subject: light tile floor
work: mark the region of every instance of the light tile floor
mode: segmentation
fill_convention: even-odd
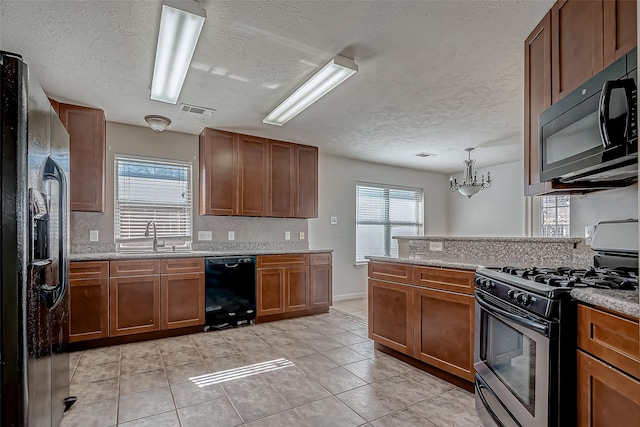
[[[368,313],[368,301],[366,296],[362,298],[350,299],[348,300],[334,301],[332,308],[334,310],[338,310],[342,312],[347,313],[366,320]]]
[[[408,427],[413,426],[480,426],[474,407],[473,395],[376,350],[367,336],[366,321],[333,309],[331,313],[237,328],[86,351],[71,354],[71,392],[78,397],[78,402],[63,418],[62,426],[185,427],[207,426],[226,427],[242,425],[251,427],[344,426]]]

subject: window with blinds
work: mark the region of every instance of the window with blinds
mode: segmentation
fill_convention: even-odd
[[[132,242],[143,242],[147,223],[152,220],[156,226],[158,239],[163,238],[191,242],[192,218],[192,186],[191,182],[192,170],[191,163],[166,160],[115,155],[115,237],[120,246],[135,246]],[[154,228],[150,227],[150,237]],[[152,244],[147,241],[144,245]]]
[[[366,262],[365,256],[398,256],[397,242],[391,237],[397,235],[410,236],[423,234],[423,189],[395,187],[375,184],[359,183],[356,186],[356,262]]]

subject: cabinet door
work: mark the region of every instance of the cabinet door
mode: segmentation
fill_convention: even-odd
[[[74,342],[102,338],[109,336],[109,323],[108,319],[109,309],[109,288],[108,279],[104,278],[92,278],[94,279],[72,280],[69,281],[69,296],[70,300],[69,313],[69,341]]]
[[[205,290],[204,273],[189,273],[187,274],[177,274],[163,275],[161,278],[161,329],[169,329],[193,326],[204,325],[205,321]]]
[[[413,355],[413,290],[412,286],[369,279],[368,284],[369,311],[368,318],[369,338],[385,346],[409,355]]]
[[[284,268],[272,268],[270,269],[257,270],[257,316],[263,316],[284,313],[285,296],[284,281],[285,283]]]
[[[239,210],[238,214],[244,216],[263,216],[266,214],[267,172],[267,139],[244,135],[239,135],[239,170],[240,174],[239,191]]]
[[[313,265],[309,267],[310,275],[310,308],[327,308],[332,305],[332,265]]]
[[[603,1],[565,0],[560,0],[553,6],[551,15],[552,29],[552,103],[556,102],[603,69]]]
[[[267,196],[267,216],[280,217],[292,217],[294,214],[294,189],[296,181],[295,170],[295,145],[290,143],[275,141],[269,141],[268,145],[269,149],[267,175],[267,183],[268,187]]]
[[[551,13],[549,12],[533,31],[525,41],[524,45],[525,55],[525,70],[524,139],[524,195],[532,195],[544,191],[548,184],[540,182],[539,122],[539,114],[551,105]]]
[[[318,151],[317,147],[305,146],[296,146],[296,165],[297,175],[295,193],[295,206],[294,213],[295,217],[304,218],[318,218]]]
[[[637,0],[604,0],[604,7],[603,11],[604,17],[604,66],[606,67],[636,47],[637,43]]]
[[[470,295],[465,295],[436,290],[415,288],[414,293],[414,328],[415,358],[470,381],[474,380],[473,357],[474,311],[474,297]]]
[[[610,366],[603,363],[578,350],[577,355],[578,365],[577,369],[578,395],[578,426],[583,427],[603,427],[607,426],[624,427],[636,427],[640,418],[640,382]]]
[[[60,118],[70,137],[70,207],[72,211],[104,212],[105,200],[105,118],[102,110],[66,104],[59,104]]]
[[[200,215],[236,215],[238,210],[237,206],[238,196],[238,134],[205,128],[200,136],[199,143],[200,191]]]
[[[109,308],[110,316],[110,336],[118,336],[155,331],[160,329],[160,275],[146,276],[109,278],[109,284],[110,304]]]
[[[302,267],[288,267],[284,269],[285,279],[285,312],[303,311],[310,307],[310,290],[309,269],[306,265]]]

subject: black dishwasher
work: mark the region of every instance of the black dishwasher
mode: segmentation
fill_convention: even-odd
[[[247,323],[252,323],[256,315],[256,272],[255,268],[256,258],[248,256],[240,257],[205,257],[205,276],[206,304],[205,309],[206,329],[219,328],[230,325],[239,325]]]

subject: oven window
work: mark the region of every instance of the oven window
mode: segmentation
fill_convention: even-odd
[[[535,416],[535,380],[536,358],[536,342],[483,310],[482,324],[483,328],[482,334],[485,338],[481,343],[481,358],[499,379],[533,416]]]

